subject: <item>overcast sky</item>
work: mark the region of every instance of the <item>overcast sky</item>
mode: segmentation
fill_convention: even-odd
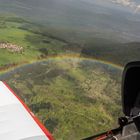
[[[137,1],[139,0],[107,0],[109,1],[116,4],[119,4],[125,7],[130,8],[135,12],[139,12],[140,10],[140,2]]]
[[[117,6],[121,5],[119,6],[122,6],[122,8],[131,10],[131,11],[135,13],[140,12],[140,0],[80,0],[83,1],[91,3],[95,3],[105,6],[111,6],[112,4]]]

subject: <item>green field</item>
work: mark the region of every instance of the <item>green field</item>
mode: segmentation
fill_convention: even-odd
[[[23,66],[12,71],[0,77],[3,80],[7,82],[13,89],[25,102],[30,108],[39,118],[49,130],[53,135],[56,140],[77,140],[117,127],[117,118],[121,116],[120,88],[120,84],[121,70],[116,67],[105,64],[92,60],[83,59],[75,58],[67,58],[69,57],[61,59],[59,58],[49,58],[48,60]]]
[[[17,65],[15,64],[19,65],[25,63],[30,63],[30,62],[45,58],[49,55],[57,55],[62,53],[66,50],[63,49],[67,44],[64,42],[53,38],[46,35],[45,36],[43,35],[38,31],[37,32],[38,26],[34,24],[17,17],[10,17],[6,16],[8,17],[0,17],[0,42],[6,42],[17,45],[22,46],[24,51],[22,52],[24,53],[12,53],[8,51],[5,49],[0,49],[0,66],[8,68],[7,67],[9,64],[9,68],[12,64]],[[33,30],[32,32],[33,28],[35,28],[34,33]]]

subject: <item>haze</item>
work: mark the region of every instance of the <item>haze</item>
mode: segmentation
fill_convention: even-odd
[[[83,33],[86,35],[90,34],[90,36],[95,36],[95,32],[96,33],[96,37],[100,37],[105,38],[104,34],[107,34],[107,38],[112,37],[113,34],[113,39],[127,42],[134,41],[139,41],[140,37],[140,30],[139,26],[140,22],[139,17],[140,19],[139,10],[139,5],[138,1],[126,0],[93,0],[95,1],[89,0],[34,0],[0,0],[0,11],[3,12],[14,14],[31,19],[34,21],[44,25],[48,25],[55,28],[59,28],[68,29],[76,31],[76,30],[80,30],[81,34]]]

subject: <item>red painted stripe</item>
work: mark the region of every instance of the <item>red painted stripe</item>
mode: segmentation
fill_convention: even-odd
[[[6,82],[3,82],[3,84],[12,92],[10,93],[14,93],[13,94],[20,102],[31,116],[33,119],[45,134],[47,137],[48,138],[50,139],[48,140],[54,140],[54,139],[50,133],[40,121],[32,112],[29,108],[17,95],[9,86]]]

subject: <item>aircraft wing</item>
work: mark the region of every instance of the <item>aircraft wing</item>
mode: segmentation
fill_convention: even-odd
[[[34,115],[23,101],[15,94],[5,82],[1,82],[0,80],[0,140],[53,140],[52,136],[51,135],[48,131]]]

